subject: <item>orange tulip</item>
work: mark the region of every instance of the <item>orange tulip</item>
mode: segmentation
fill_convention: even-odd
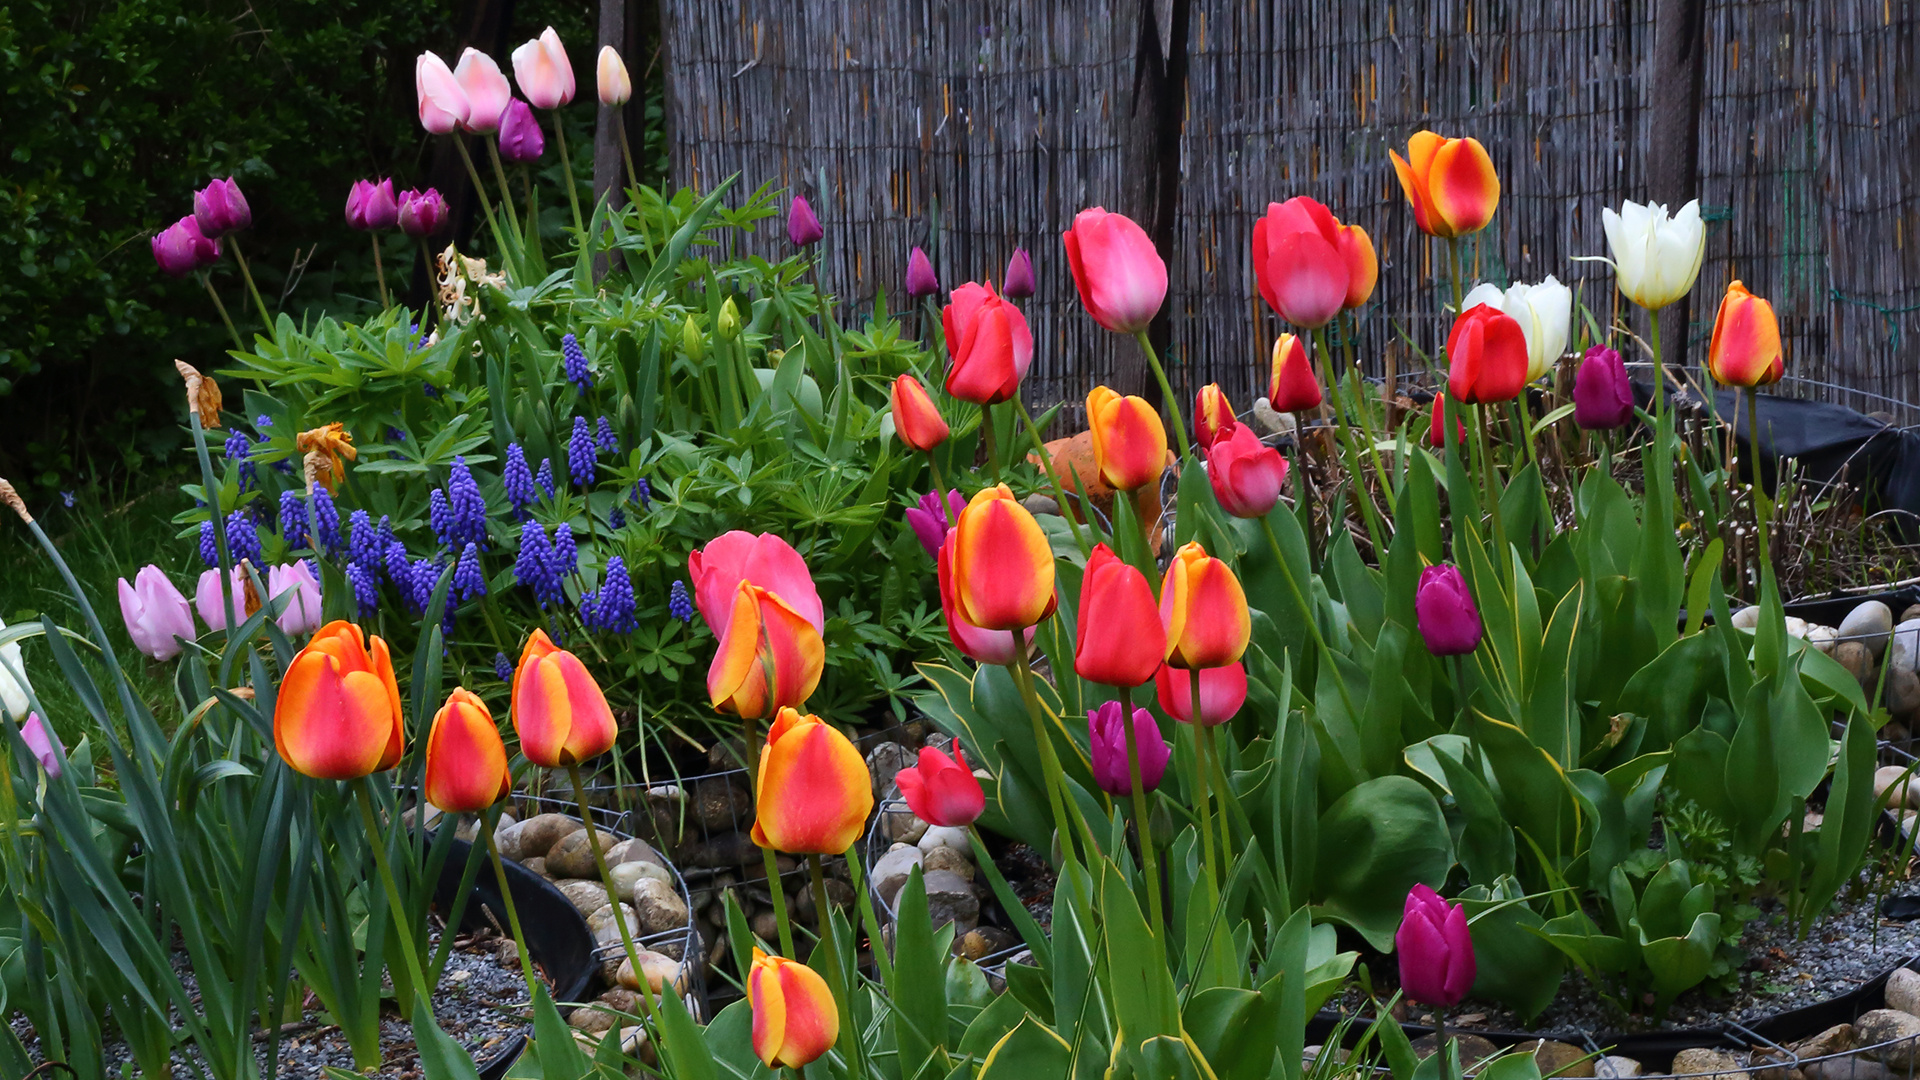
[[[1096,465],[1105,481],[1116,490],[1131,491],[1157,480],[1164,470],[1168,459],[1167,436],[1157,410],[1143,399],[1135,396],[1123,396],[1105,386],[1098,386],[1087,397],[1087,418]]]
[[[1776,382],[1782,377],[1784,369],[1782,348],[1776,316],[1769,302],[1750,293],[1741,281],[1735,280],[1730,284],[1717,314],[1710,342],[1707,369],[1721,385],[1751,388]]]
[[[403,749],[403,714],[389,653],[383,638],[372,636],[369,643],[360,627],[344,620],[324,625],[294,657],[283,678],[274,707],[275,748],[290,768],[317,779],[349,780],[394,767]]]
[[[525,647],[511,689],[512,722],[519,737],[522,752],[532,763],[545,767],[562,767],[585,761],[609,750],[615,742],[616,724],[603,693],[576,655],[555,646],[543,630],[536,629]]]
[[[724,630],[708,674],[709,697],[717,710],[755,719],[768,717],[781,707],[803,704],[817,687],[824,669],[825,652],[821,632],[783,596],[743,579],[736,588],[731,616]]]
[[[1449,238],[1476,232],[1488,225],[1497,207],[1500,191],[1500,180],[1484,147],[1474,138],[1445,138],[1430,131],[1420,131],[1410,138],[1407,159],[1389,150],[1399,181],[1414,211],[1416,226],[1434,237]]]
[[[929,452],[949,437],[950,429],[922,384],[910,374],[901,374],[893,383],[891,393],[891,410],[896,432],[902,443],[915,451]]]
[[[1516,320],[1490,305],[1482,304],[1470,308],[1456,319],[1449,336],[1447,348],[1448,376],[1448,397],[1453,401],[1469,404],[1494,403],[1510,400],[1520,394],[1526,383],[1530,360],[1524,331]]]
[[[1163,579],[1159,614],[1166,633],[1166,664],[1181,669],[1222,667],[1240,660],[1250,641],[1251,621],[1244,590],[1229,566],[1207,554],[1198,542],[1189,542],[1177,552]]]
[[[1336,246],[1347,267],[1349,276],[1344,308],[1351,309],[1364,305],[1370,298],[1377,284],[1379,268],[1375,249],[1368,233],[1361,226],[1342,224],[1338,226]]]
[[[978,492],[963,511],[945,543],[952,548],[949,568],[953,584],[953,610],[966,624],[984,630],[1018,630],[1035,625],[1052,613],[1057,605],[1053,556],[1048,540],[1031,514],[1015,498],[1003,483]]]
[[[862,833],[873,804],[871,777],[861,754],[842,732],[812,715],[782,707],[769,731],[761,753],[755,785],[756,820],[750,835],[758,846],[792,854],[839,854],[845,852]]]
[[[490,806],[510,793],[511,776],[504,746],[491,713],[481,698],[462,687],[456,687],[434,718],[426,748],[424,791],[427,802],[447,813],[476,813]]]
[[[1151,587],[1142,572],[1121,560],[1104,544],[1097,544],[1089,557],[1082,580],[1076,628],[1074,669],[1081,678],[1106,685],[1130,687],[1149,682],[1165,657],[1166,641]]]
[[[965,621],[956,610],[956,581],[952,570],[953,532],[949,530],[937,556],[939,585],[943,611],[952,643],[960,652],[981,663],[1003,665],[1012,663],[1022,653],[1021,649],[1032,642],[1035,627],[1029,626],[1018,631],[982,629]]]
[[[1237,426],[1232,406],[1217,383],[1210,383],[1199,391],[1196,400],[1194,415],[1196,444],[1203,453],[1216,442],[1231,435],[1232,430]]]
[[[826,981],[810,967],[784,957],[771,956],[754,947],[747,988],[752,1017],[752,1040],[754,1051],[765,1066],[801,1069],[827,1052],[836,1043],[839,1027],[837,1007]]]
[[[1268,398],[1270,407],[1278,412],[1299,412],[1319,408],[1324,398],[1302,339],[1289,333],[1279,336],[1274,345]]]

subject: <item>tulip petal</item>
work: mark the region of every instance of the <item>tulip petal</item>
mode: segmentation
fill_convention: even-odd
[[[1446,221],[1456,235],[1474,232],[1486,226],[1496,210],[1500,191],[1500,182],[1487,151],[1475,138],[1449,139],[1435,150],[1427,180],[1427,189],[1437,215]]]
[[[756,844],[792,854],[841,854],[860,836],[873,803],[871,777],[860,754],[840,731],[814,719],[789,729],[764,747],[756,795],[756,819],[751,835]]]
[[[342,780],[366,776],[375,770],[396,726],[380,679],[366,671],[339,672],[337,663],[322,652],[303,652],[289,669],[276,702],[275,745],[289,765],[305,775],[321,779]]]
[[[1308,329],[1322,327],[1343,309],[1349,281],[1346,263],[1333,243],[1312,232],[1293,232],[1282,237],[1270,258],[1267,275],[1274,294],[1275,309],[1283,318],[1297,326]]]
[[[952,560],[956,611],[967,623],[985,630],[1014,630],[1035,625],[1051,611],[1055,603],[1053,555],[1049,543],[1031,514],[1014,500],[1004,485],[979,492],[962,514],[950,540],[955,544]]]
[[[522,752],[532,761],[561,763],[564,759],[571,723],[570,694],[565,673],[551,656],[543,656],[531,665],[525,676],[528,682],[523,707],[521,695],[516,695],[516,725],[520,737]]]
[[[749,1002],[752,1013],[752,1042],[756,1055],[766,1067],[773,1068],[780,1061],[786,1040],[786,1001],[780,985],[776,965],[756,962],[750,971],[748,981]],[[756,961],[765,955],[755,948]]]

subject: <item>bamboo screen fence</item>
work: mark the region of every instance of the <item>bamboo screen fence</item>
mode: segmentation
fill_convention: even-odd
[[[1307,193],[1372,233],[1382,262],[1381,282],[1355,339],[1367,371],[1415,371],[1443,337],[1444,248],[1415,230],[1386,154],[1422,126],[1482,140],[1504,181],[1499,215],[1468,252],[1479,277],[1501,283],[1557,275],[1604,321],[1623,317],[1644,334],[1644,318],[1621,305],[1606,266],[1573,259],[1606,253],[1600,209],[1646,196],[1651,0],[1371,2],[1191,0],[1171,300],[1175,392],[1218,380],[1243,409],[1264,383],[1265,351],[1279,325],[1253,298],[1249,230],[1268,202]],[[1121,206],[1141,2],[925,0],[742,0],[730,5],[663,5],[674,179],[706,188],[733,174],[807,193],[827,228],[825,286],[859,303],[899,295],[910,245],[932,252],[943,286],[999,275],[1016,245],[1033,252],[1040,292],[1024,305],[1038,345],[1027,399],[1040,408],[1114,376],[1117,351],[1136,347],[1101,330],[1079,309],[1058,234],[1084,205]],[[1920,403],[1920,367],[1906,360],[1920,339],[1915,162],[1920,15],[1913,0],[1711,0],[1707,8],[1699,193],[1710,231],[1689,334],[1698,363],[1720,293],[1734,276],[1776,304],[1793,374]],[[766,255],[785,251],[784,230],[770,228],[747,242]]]

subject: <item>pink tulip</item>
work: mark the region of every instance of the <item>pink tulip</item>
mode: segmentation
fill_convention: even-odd
[[[1096,207],[1081,211],[1063,237],[1072,273],[1082,302],[1096,322],[1110,331],[1132,334],[1145,330],[1163,305],[1169,284],[1166,266],[1144,229],[1127,217]]]
[[[905,281],[906,291],[911,298],[916,299],[936,293],[939,289],[938,279],[928,257],[920,247],[914,246],[910,252]]]
[[[194,600],[194,607],[209,630],[218,631],[228,628],[218,569],[207,569],[198,578]],[[231,596],[236,623],[246,618],[246,579],[241,569],[236,566],[229,571],[228,589]]]
[[[118,596],[121,610],[129,636],[140,651],[155,660],[164,661],[179,655],[183,648],[182,640],[191,641],[196,637],[191,611],[185,598],[159,567],[149,564],[138,572],[132,585],[123,577],[118,579]]]
[[[916,765],[899,771],[895,778],[901,792],[915,816],[932,825],[963,828],[973,823],[985,810],[984,791],[966,763],[960,742],[954,741],[952,757],[934,747],[921,747]]]
[[[391,179],[383,179],[377,183],[367,180],[356,181],[350,192],[345,211],[346,223],[357,231],[387,231],[394,227],[398,219],[398,206]]]
[[[423,191],[409,189],[401,194],[398,201],[398,223],[403,233],[412,238],[425,238],[439,231],[446,220],[449,212],[446,202],[437,189],[430,188]]]
[[[151,246],[157,265],[170,276],[181,279],[196,270],[203,269],[218,262],[221,254],[219,242],[206,236],[201,232],[193,215],[186,215],[151,239]]]
[[[598,55],[596,69],[598,98],[603,106],[622,106],[631,98],[632,88],[629,74],[619,54],[610,46],[603,46]]]
[[[65,751],[58,738],[36,713],[29,713],[20,730],[21,737],[50,778],[58,779],[62,774],[60,758]]]
[[[571,102],[576,90],[575,78],[565,50],[556,32],[549,25],[538,38],[526,42],[514,50],[511,56],[515,79],[529,102],[535,107],[543,109],[557,109]]]
[[[416,88],[419,120],[425,130],[433,134],[447,134],[454,131],[467,120],[471,107],[462,85],[442,59],[436,53],[424,52],[416,59]]]
[[[816,243],[824,237],[824,231],[809,203],[803,196],[796,195],[792,201],[787,224],[790,241],[796,246],[805,247]]]
[[[1463,576],[1456,566],[1443,563],[1425,567],[1420,575],[1415,598],[1417,628],[1430,654],[1437,656],[1465,655],[1474,652],[1483,636],[1483,622]]]
[[[250,207],[234,180],[229,177],[223,180],[216,178],[194,196],[194,216],[201,232],[207,237],[215,239],[248,228],[251,223]]]
[[[1131,770],[1121,703],[1110,700],[1088,713],[1091,764],[1096,783],[1103,791],[1116,796],[1132,795]],[[1131,724],[1141,771],[1142,788],[1145,792],[1154,790],[1162,780],[1172,752],[1151,714],[1146,708],[1135,708]]]
[[[689,573],[694,586],[696,606],[716,637],[723,636],[735,607],[735,595],[742,580],[775,594],[818,631],[824,629],[824,608],[804,560],[792,546],[774,533],[755,534],[736,530],[721,535],[689,554]]]
[[[299,638],[311,633],[323,624],[320,585],[306,561],[302,560],[269,568],[267,585],[270,599],[285,600],[286,606],[276,620],[282,631],[292,638]]]
[[[1402,988],[1408,998],[1431,1006],[1450,1008],[1460,1003],[1471,988],[1476,974],[1476,961],[1465,912],[1461,906],[1448,903],[1425,884],[1416,884],[1406,898],[1401,925],[1395,936],[1395,949],[1398,955]]]
[[[1249,684],[1243,663],[1237,661],[1225,666],[1200,669],[1201,726],[1212,726],[1231,720],[1239,712],[1248,694]],[[1155,675],[1156,695],[1162,710],[1173,719],[1185,723],[1194,723],[1191,707],[1192,684],[1191,671],[1172,668],[1163,664]]]
[[[491,134],[497,131],[512,99],[510,84],[496,63],[490,56],[469,47],[463,53],[453,74],[469,106],[461,129],[472,133]]]
[[[1221,507],[1235,517],[1246,519],[1264,518],[1278,502],[1288,476],[1289,465],[1276,449],[1265,446],[1247,425],[1235,424],[1230,436],[1215,443],[1208,453],[1207,472],[1211,486]]]
[[[500,125],[498,136],[500,157],[505,164],[521,164],[536,161],[544,154],[544,136],[539,124],[527,102],[515,98],[509,105]]]
[[[1252,236],[1252,251],[1256,280],[1261,297],[1284,319],[1303,329],[1319,328],[1334,318],[1346,305],[1351,275],[1346,257],[1342,254],[1340,224],[1326,207],[1311,198],[1300,196],[1283,203],[1270,203],[1265,216],[1255,224]]]
[[[1003,279],[1002,294],[1012,299],[1025,299],[1034,295],[1036,288],[1035,272],[1030,255],[1024,248],[1015,250],[1006,269]]]

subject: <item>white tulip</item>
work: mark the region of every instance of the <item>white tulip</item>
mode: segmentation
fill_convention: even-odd
[[[24,721],[29,709],[28,690],[19,642],[11,642],[0,647],[0,713],[10,716],[16,721]],[[5,623],[0,620],[0,629],[4,629]],[[19,673],[19,678],[15,679],[15,672]]]
[[[1693,287],[1704,255],[1704,226],[1696,198],[1670,217],[1664,205],[1625,202],[1620,212],[1603,209],[1603,222],[1621,291],[1642,308],[1658,310],[1685,296]]]
[[[1465,298],[1462,304],[1463,312],[1479,305],[1491,306],[1513,318],[1521,326],[1528,348],[1529,359],[1527,382],[1543,377],[1565,351],[1570,333],[1572,297],[1571,290],[1550,275],[1536,285],[1517,283],[1504,291],[1489,283],[1478,284]]]

